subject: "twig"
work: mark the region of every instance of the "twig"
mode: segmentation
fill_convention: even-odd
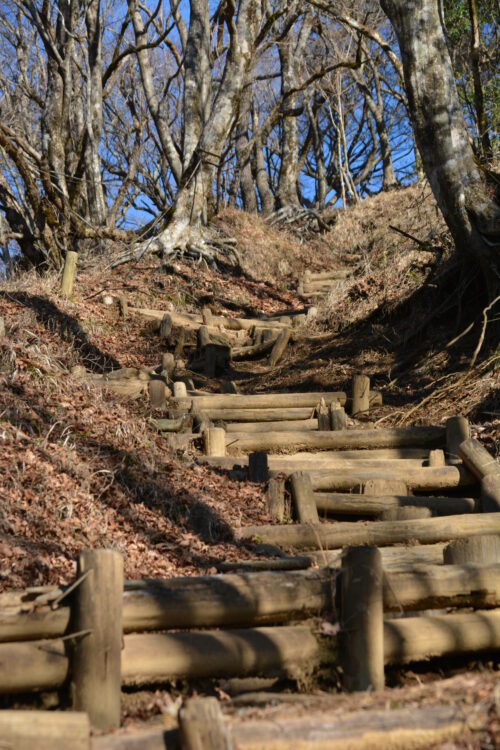
[[[389,225],[389,229],[400,234],[408,239],[409,239],[416,243],[421,247],[425,249],[429,249],[430,245],[429,241],[423,241],[401,229],[392,225]]]
[[[472,357],[470,362],[469,369],[473,368],[485,338],[486,328],[488,321],[487,313],[500,299],[500,295],[498,295],[487,307],[483,309],[482,313],[483,317],[483,324],[480,336]]]

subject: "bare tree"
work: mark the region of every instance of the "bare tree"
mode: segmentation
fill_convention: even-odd
[[[477,162],[470,143],[463,115],[457,95],[452,65],[446,41],[440,2],[436,0],[414,0],[410,3],[400,0],[381,0],[381,4],[392,24],[398,37],[413,128],[425,171],[458,250],[467,263],[479,263],[491,295],[495,295],[500,285],[500,209],[498,201],[498,185],[490,182],[486,173]]]

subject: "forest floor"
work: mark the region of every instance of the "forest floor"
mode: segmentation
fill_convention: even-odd
[[[31,273],[13,277],[0,286],[0,314],[6,322],[6,335],[0,339],[0,590],[70,582],[75,575],[75,556],[83,548],[113,546],[124,554],[126,579],[212,574],[218,562],[256,555],[232,541],[229,527],[269,522],[263,490],[257,485],[235,481],[225,472],[198,464],[189,451],[170,452],[152,425],[153,412],[146,397],[132,401],[73,378],[69,372],[76,364],[99,373],[122,367],[148,368],[161,363],[161,340],[140,317],[120,318],[116,298],[124,294],[130,306],[193,311],[207,304],[213,312],[239,316],[302,309],[306,303],[297,292],[297,279],[306,270],[351,266],[356,272],[319,303],[310,333],[330,332],[326,340],[291,345],[277,368],[244,363],[228,375],[244,391],[348,389],[354,372],[364,371],[371,376],[372,387],[382,391],[385,405],[371,412],[368,420],[377,424],[440,424],[451,415],[462,414],[470,418],[472,430],[497,457],[500,453],[500,357],[487,337],[476,355],[487,300],[477,299],[475,278],[463,276],[451,249],[451,243],[428,188],[412,187],[371,198],[340,215],[329,234],[300,241],[290,230],[269,228],[260,218],[227,209],[215,223],[238,240],[243,266],[242,273],[175,262],[166,266],[155,258],[109,270],[117,249],[98,257],[81,257],[73,300],[64,302],[59,295],[60,279],[56,274],[41,277]],[[470,696],[483,691],[497,718],[500,699],[491,676],[470,684]],[[161,712],[170,699],[161,693],[145,698],[144,713]],[[194,382],[205,390],[218,390],[220,383],[198,376]],[[482,740],[483,744],[445,745],[451,747],[495,747]],[[423,686],[420,698],[408,692],[408,701],[425,702]],[[132,714],[143,711],[137,698]],[[474,318],[470,331],[455,340]]]

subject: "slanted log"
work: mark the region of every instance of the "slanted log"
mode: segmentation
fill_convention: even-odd
[[[480,442],[474,439],[468,439],[460,444],[458,452],[466,467],[480,480],[489,475],[494,475],[500,477],[500,463],[487,450]]]
[[[470,438],[470,427],[468,419],[462,416],[455,416],[450,418],[446,422],[446,451],[448,460],[455,461],[459,460],[459,454],[458,450],[461,443]]]
[[[275,367],[279,361],[282,357],[288,345],[290,338],[290,328],[285,328],[279,335],[274,344],[271,353],[269,357],[269,367]]]
[[[90,750],[90,726],[87,714],[83,712],[66,711],[62,712],[23,710],[1,710],[0,715],[0,747],[10,750],[61,750]]]
[[[348,691],[382,690],[384,686],[384,657],[383,578],[382,557],[377,547],[352,547],[345,551],[342,558],[341,577],[341,633],[340,648],[344,686]]]
[[[327,450],[334,450],[395,447],[433,447],[440,444],[444,438],[444,429],[437,427],[411,427],[409,428],[393,428],[381,430],[373,429],[364,429],[329,432],[271,432],[246,435],[245,433],[232,433],[229,439],[232,451],[270,450],[283,448]]]
[[[500,649],[500,609],[490,611],[479,611],[472,613],[448,614],[440,616],[430,616],[390,620],[385,620],[384,631],[384,651],[386,664],[401,664],[426,660],[435,657],[441,657],[485,651],[495,651]]]
[[[319,512],[328,513],[338,515],[378,517],[385,511],[395,508],[403,508],[408,506],[429,508],[434,516],[458,515],[464,513],[475,513],[476,502],[474,498],[443,497],[431,496],[383,495],[371,496],[364,494],[315,492],[314,497]]]
[[[281,526],[266,525],[245,527],[233,530],[236,540],[250,540],[257,537],[264,543],[277,545],[284,548],[307,549],[316,549],[320,546],[326,549],[335,549],[340,547],[366,545],[383,546],[418,543],[427,544],[485,534],[500,534],[500,517],[497,513],[429,518],[420,520],[387,522],[379,521],[362,523],[358,522],[348,522],[311,525],[312,524],[300,524]]]

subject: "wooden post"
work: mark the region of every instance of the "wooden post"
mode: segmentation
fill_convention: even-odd
[[[268,512],[271,518],[280,522],[283,521],[285,509],[285,484],[283,480],[275,478],[271,478],[268,483],[267,494],[267,500]]]
[[[148,382],[148,390],[151,408],[161,408],[165,406],[166,400],[166,385],[162,380],[158,379],[153,379]]]
[[[486,513],[493,512],[500,512],[500,478],[495,474],[489,474],[482,479],[481,484],[481,511]]]
[[[177,360],[182,358],[185,344],[186,342],[186,334],[184,328],[179,328],[178,335],[174,351],[174,358]]]
[[[201,351],[207,346],[211,343],[211,341],[207,325],[202,325],[198,330],[198,346]]]
[[[330,416],[328,407],[327,407],[324,399],[321,400],[316,409],[318,422],[318,431],[330,431]]]
[[[226,456],[226,431],[222,428],[210,428],[203,433],[204,437],[204,442],[205,454],[209,456]]]
[[[301,523],[311,523],[315,524],[319,523],[319,519],[310,476],[307,472],[295,472],[290,477],[292,497],[294,504],[297,517]]]
[[[353,547],[347,549],[343,555],[341,569],[341,614],[342,642],[341,655],[344,674],[344,687],[349,691],[372,690],[381,690],[384,686],[384,631],[383,608],[383,578],[382,559],[380,551],[374,547]]]
[[[443,449],[434,449],[429,451],[428,465],[431,467],[442,467],[446,465],[445,457]]]
[[[444,564],[465,564],[469,563],[488,564],[500,563],[500,535],[480,535],[480,536],[465,538],[452,541],[443,549],[443,560]]]
[[[69,632],[77,633],[71,653],[71,685],[73,708],[87,712],[92,726],[104,730],[118,727],[120,723],[121,657],[123,632],[122,621],[122,609],[124,582],[123,575],[123,559],[121,553],[111,549],[83,551],[79,556],[77,567],[77,579],[86,575],[76,589]]]
[[[162,354],[162,364],[161,362],[162,372],[164,373],[171,379],[175,366],[175,359],[173,353],[167,352]]]
[[[225,725],[218,701],[215,697],[201,698],[195,697],[187,700],[179,711],[179,722],[180,750],[232,750],[232,745],[228,731]]]
[[[458,460],[459,456],[458,450],[461,443],[470,438],[470,427],[468,419],[462,416],[453,416],[448,419],[446,423],[446,451],[449,460],[456,461]]]
[[[262,451],[249,453],[248,462],[248,476],[250,482],[261,483],[267,482],[268,478],[268,460],[267,453]]]
[[[167,311],[163,316],[160,324],[159,335],[161,339],[165,340],[169,339],[172,332],[173,324],[172,316]]]
[[[497,461],[478,440],[470,438],[464,441],[460,444],[458,452],[460,457],[465,465],[478,479],[482,479],[486,476],[492,474],[500,477],[500,465]]]
[[[212,311],[206,306],[202,308],[202,317],[203,323],[206,327],[213,324],[213,316]]]
[[[364,375],[358,374],[353,376],[352,385],[352,414],[356,415],[369,412],[370,388],[370,378]]]
[[[347,420],[345,410],[340,404],[338,400],[334,400],[330,406],[330,429],[335,431],[340,430],[346,429],[347,425]]]
[[[121,295],[118,300],[119,310],[120,317],[125,321],[128,317],[128,305],[126,297],[123,295]]]
[[[187,390],[186,385],[183,381],[178,381],[173,383],[173,392],[174,398],[187,398]]]
[[[66,254],[62,279],[61,288],[62,296],[68,299],[71,298],[73,291],[73,287],[76,274],[76,270],[78,257],[78,253],[73,251],[68,251]]]

